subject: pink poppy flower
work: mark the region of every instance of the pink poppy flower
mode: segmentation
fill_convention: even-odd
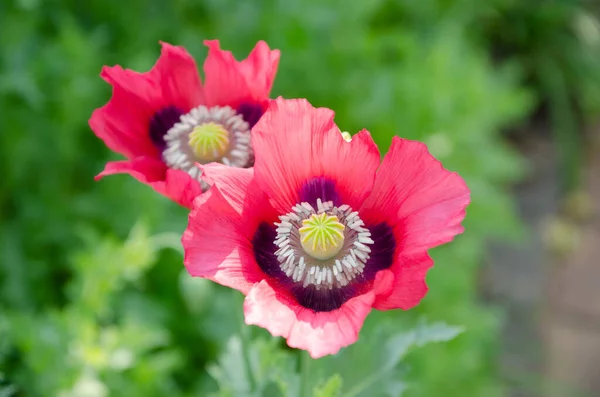
[[[250,130],[266,110],[280,55],[279,50],[270,50],[266,42],[260,41],[245,61],[238,62],[229,51],[222,51],[217,40],[204,41],[209,50],[204,65],[205,83],[201,82],[195,61],[184,48],[161,42],[162,50],[159,59],[150,71],[141,74],[118,66],[102,68],[101,77],[113,86],[112,98],[106,105],[94,111],[89,122],[91,129],[112,150],[125,156],[127,160],[108,163],[96,179],[112,174],[127,173],[180,204],[190,208],[195,197],[208,187],[200,178],[200,170],[194,163],[218,162],[235,167],[247,167],[253,164],[253,155],[250,143]]]
[[[246,294],[244,309],[246,323],[264,327],[274,335],[286,338],[289,346],[306,350],[315,358],[338,352],[341,347],[354,343],[370,309],[409,309],[417,305],[427,292],[425,275],[433,263],[427,251],[434,246],[448,242],[464,230],[461,225],[471,195],[460,175],[446,170],[430,154],[424,144],[395,137],[389,151],[381,164],[379,151],[368,131],[363,130],[350,139],[345,138],[333,121],[334,113],[330,109],[312,107],[305,99],[285,100],[277,98],[254,128],[252,138],[256,159],[254,169],[235,169],[213,164],[201,166],[212,189],[195,200],[182,241],[185,251],[184,265],[192,276],[205,277]]]

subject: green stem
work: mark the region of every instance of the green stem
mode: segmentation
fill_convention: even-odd
[[[239,315],[240,331],[240,337],[242,345],[242,354],[244,362],[244,367],[245,367],[251,394],[255,392],[256,388],[256,382],[253,374],[250,357],[249,350],[251,338],[250,333],[251,329],[245,322],[244,316],[243,309],[238,311]]]
[[[309,388],[310,374],[310,364],[312,359],[308,353],[304,351],[300,351],[300,370],[301,374],[300,387],[300,397],[311,397],[310,386]]]
[[[363,379],[360,383],[355,386],[345,394],[345,397],[353,397],[357,396],[365,390],[366,390],[373,384],[382,379],[387,375],[388,375],[388,371],[383,371],[376,373],[372,374]]]
[[[579,131],[580,127],[576,115],[576,110],[572,101],[569,97],[570,88],[563,69],[552,58],[544,61],[540,70],[541,82],[549,101],[550,115],[552,129],[561,164],[562,180],[563,187],[569,192],[579,187],[582,163],[582,143]]]

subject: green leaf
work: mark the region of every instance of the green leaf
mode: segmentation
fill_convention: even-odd
[[[331,369],[335,367],[335,371],[344,381],[344,389],[342,393],[343,397],[355,397],[360,396],[371,397],[390,396],[397,397],[408,387],[404,381],[405,375],[402,370],[401,361],[414,349],[432,343],[452,340],[463,331],[462,327],[450,326],[440,322],[428,324],[423,321],[418,322],[414,328],[398,332],[396,323],[387,320],[382,312],[380,316],[373,315],[374,318],[368,320],[362,332],[360,342],[343,349],[334,356],[328,356],[315,361],[311,365],[311,377],[315,378],[330,376]]]
[[[242,341],[238,336],[232,336],[227,343],[226,348],[222,353],[216,363],[209,365],[206,371],[217,381],[221,393],[232,393],[236,396],[275,396],[279,394],[283,396],[294,396],[298,395],[299,378],[296,372],[294,356],[278,347],[279,340],[274,338],[267,340],[261,338],[252,340],[248,346],[243,346]],[[250,371],[245,367],[244,348],[248,349],[251,366]],[[248,378],[249,372],[254,378],[255,389],[252,391],[252,384]]]
[[[315,387],[313,393],[314,397],[340,397],[341,395],[343,382],[342,378],[339,374],[335,374],[320,385]]]
[[[225,350],[218,360],[217,364],[209,365],[207,370],[212,377],[216,380],[220,387],[221,391],[230,391],[240,395],[249,395],[251,391],[250,381],[247,376],[247,370],[244,366],[244,362],[241,341],[239,337],[233,336],[228,340]]]
[[[405,333],[394,336],[387,341],[383,350],[385,353],[385,360],[383,363],[382,370],[391,370],[406,356],[413,347],[419,347],[429,343],[448,341],[452,340],[464,331],[463,327],[454,326],[450,326],[440,322],[429,325],[421,322],[416,328]]]

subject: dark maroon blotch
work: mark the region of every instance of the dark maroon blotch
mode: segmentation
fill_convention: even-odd
[[[179,122],[180,118],[184,113],[182,110],[174,106],[169,106],[160,110],[154,114],[150,121],[149,130],[149,136],[154,145],[162,152],[166,148],[166,143],[164,140],[164,136],[175,123]]]
[[[341,205],[339,196],[336,189],[336,185],[334,181],[325,177],[314,177],[304,182],[300,189],[299,196],[300,202],[307,202],[316,209],[317,207],[317,199],[321,199],[323,202],[332,201],[334,206],[339,206]]]
[[[251,128],[257,123],[264,113],[264,109],[260,104],[254,103],[242,103],[236,110],[237,113],[242,115],[243,119],[248,123],[250,128]]]
[[[362,275],[353,280],[350,284],[342,288],[324,289],[317,290],[315,286],[303,287],[302,283],[295,282],[284,273],[281,269],[275,253],[278,248],[274,243],[277,234],[274,225],[262,222],[258,227],[253,237],[252,242],[255,260],[265,275],[275,281],[280,287],[285,289],[293,295],[301,306],[320,312],[327,312],[338,309],[348,300],[358,295],[364,290],[365,284],[373,280],[379,270],[387,269],[392,265],[396,244],[392,228],[384,222],[369,228],[374,244],[370,245],[371,253]]]

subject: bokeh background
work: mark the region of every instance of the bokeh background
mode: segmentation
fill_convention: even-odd
[[[600,169],[596,117],[600,109],[600,29],[596,2],[572,0],[521,1],[517,0],[170,0],[3,0],[0,4],[0,380],[0,396],[55,396],[68,397],[145,396],[238,396],[248,381],[240,365],[238,337],[242,297],[203,280],[191,280],[183,270],[179,237],[186,225],[186,212],[126,175],[93,182],[106,161],[117,159],[89,129],[87,121],[92,111],[110,99],[110,87],[98,77],[102,65],[119,64],[138,71],[148,70],[159,56],[159,40],[185,46],[201,63],[206,53],[202,40],[217,38],[241,60],[261,38],[283,52],[272,96],[307,97],[314,105],[334,108],[340,129],[354,132],[367,127],[384,152],[395,135],[424,141],[447,168],[460,172],[473,192],[463,235],[450,244],[432,251],[437,266],[427,275],[431,291],[416,310],[371,314],[356,346],[345,351],[338,365],[320,373],[315,363],[314,382],[326,381],[315,396],[334,396],[341,378],[346,386],[373,375],[389,395],[416,397],[600,396],[600,273],[598,264],[600,236]],[[374,359],[383,353],[379,335],[413,327],[424,320],[464,326],[464,332],[448,343],[432,344],[411,352],[392,373]],[[256,374],[268,384],[264,396],[292,395],[296,363],[291,352],[261,329],[247,327],[254,341],[251,352]],[[377,396],[384,392],[374,386],[353,395]]]

